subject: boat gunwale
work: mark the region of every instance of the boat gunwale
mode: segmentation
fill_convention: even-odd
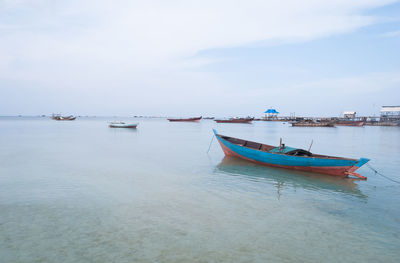
[[[325,155],[315,154],[312,153],[312,156],[302,156],[288,155],[282,152],[274,152],[264,151],[260,149],[253,148],[234,143],[222,137],[232,138],[233,139],[245,141],[246,143],[249,142],[259,144],[262,146],[266,146],[276,148],[276,146],[260,143],[252,141],[245,140],[233,137],[222,135],[217,133],[215,135],[217,136],[221,139],[226,141],[227,142],[237,146],[257,151],[265,153],[275,154],[291,156],[291,157],[306,158],[324,159],[341,160],[358,161],[358,159],[349,158]],[[296,149],[303,150],[299,148],[298,148]]]

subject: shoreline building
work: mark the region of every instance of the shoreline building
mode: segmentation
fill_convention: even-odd
[[[380,111],[381,115],[380,116],[380,121],[383,122],[400,122],[400,106],[382,106],[381,110]]]
[[[343,117],[346,119],[354,119],[356,115],[356,112],[354,111],[344,111],[343,113]]]

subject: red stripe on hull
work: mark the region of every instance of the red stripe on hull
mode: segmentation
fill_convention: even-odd
[[[219,141],[218,141],[220,144],[222,149],[226,156],[232,156],[236,157],[255,163],[262,165],[270,166],[273,167],[289,169],[303,171],[318,173],[325,174],[342,177],[347,177],[349,173],[354,172],[358,167],[353,166],[331,167],[316,167],[294,166],[287,166],[271,164],[257,161],[247,158],[236,153],[231,150],[224,145]]]

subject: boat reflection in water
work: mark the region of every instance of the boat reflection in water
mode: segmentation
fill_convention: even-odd
[[[277,168],[258,165],[236,157],[225,156],[222,160],[216,167],[215,172],[219,172],[225,174],[242,177],[248,180],[255,181],[264,181],[271,182],[277,186],[278,199],[280,197],[282,188],[287,187],[295,189],[299,188],[314,191],[329,191],[347,194],[358,197],[363,199],[368,198],[358,188],[357,184],[354,182],[362,179],[350,178],[344,178],[300,171],[295,171]]]

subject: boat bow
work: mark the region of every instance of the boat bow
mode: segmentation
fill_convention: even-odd
[[[355,165],[355,166],[359,168],[371,160],[367,158],[360,158]]]

